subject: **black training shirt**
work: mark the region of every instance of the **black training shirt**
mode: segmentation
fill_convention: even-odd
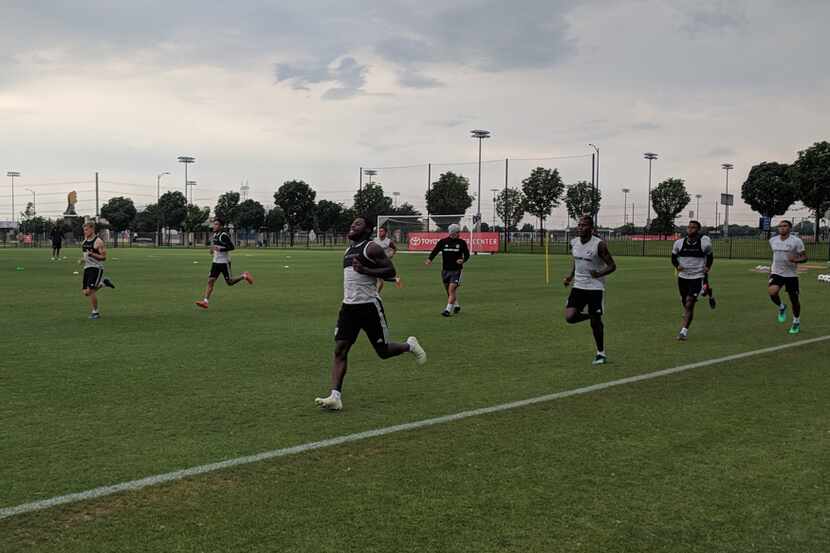
[[[470,253],[466,241],[460,238],[454,238],[449,237],[440,239],[429,255],[429,259],[432,260],[440,253],[442,254],[443,264],[443,270],[448,271],[457,271],[462,269],[462,265],[458,264],[457,261],[463,258],[464,262],[469,261]]]

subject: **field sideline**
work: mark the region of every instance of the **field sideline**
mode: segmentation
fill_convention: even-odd
[[[111,249],[107,271],[119,288],[101,292],[102,320],[90,322],[73,262],[51,263],[43,250],[0,250],[0,303],[15,319],[4,331],[0,416],[5,460],[0,470],[0,508],[202,464],[581,387],[662,369],[830,334],[830,288],[815,281],[815,270],[803,276],[803,333],[788,337],[765,296],[765,277],[750,271],[758,261],[718,261],[712,277],[720,304],[714,312],[702,304],[688,344],[674,342],[680,315],[673,271],[667,259],[619,258],[620,272],[609,277],[606,324],[611,365],[591,367],[592,343],[588,326],[568,327],[560,318],[567,291],[559,283],[568,259],[554,257],[552,285],[545,286],[541,257],[518,255],[473,258],[465,275],[461,316],[444,320],[438,267],[423,268],[421,255],[396,258],[406,286],[383,293],[393,337],[418,336],[430,354],[429,364],[418,368],[409,357],[379,362],[364,339],[355,347],[344,392],[344,413],[318,413],[311,400],[327,390],[333,328],[342,288],[339,252],[239,250],[234,257],[234,270],[251,270],[257,285],[219,286],[207,313],[195,308],[210,260],[205,252]],[[555,535],[570,549],[620,550],[590,515],[572,526],[560,519],[546,534],[525,516],[530,487],[501,488],[510,475],[539,480],[541,499],[551,483],[538,460],[516,454],[523,450],[550,459],[555,473],[573,473],[579,465],[576,449],[590,456],[602,440],[617,448],[624,436],[648,449],[665,440],[696,440],[702,431],[712,449],[712,460],[693,456],[690,467],[708,494],[689,493],[678,505],[696,513],[720,490],[727,502],[712,514],[735,515],[729,499],[746,466],[706,471],[708,464],[734,455],[726,445],[741,430],[750,459],[775,453],[793,465],[762,476],[800,489],[827,485],[811,480],[810,460],[827,454],[827,435],[781,453],[776,435],[784,428],[802,428],[805,435],[827,427],[828,415],[819,407],[830,383],[825,367],[830,345],[822,342],[620,389],[382,438],[199,477],[195,479],[0,521],[0,544],[10,538],[8,550],[194,550],[230,548],[308,550],[419,550],[549,550]],[[344,487],[330,503],[331,516],[398,514],[420,541],[387,535],[392,520],[378,519],[374,546],[368,519],[353,528],[336,523],[348,548],[319,523],[329,515],[308,503],[313,490]],[[792,498],[804,532],[760,533],[757,542],[808,552],[822,535],[821,501],[805,492],[804,503]],[[607,483],[599,465],[621,463],[626,456],[586,461],[583,473],[547,506],[555,513],[566,504],[587,507],[584,480]],[[500,536],[448,532],[446,525],[418,509],[429,507],[445,514],[479,513],[481,524],[505,522]],[[681,478],[671,451],[635,461],[644,474],[629,473],[621,493],[648,487],[648,474]],[[639,525],[631,536],[645,550],[691,551],[716,541],[683,542],[690,546],[673,550]],[[218,523],[199,530],[186,521],[222,511],[246,530],[236,533]],[[730,551],[780,550],[741,548],[749,523],[771,529],[779,523],[755,518],[736,527]],[[683,512],[653,513],[653,524],[670,528]],[[390,489],[385,464],[409,475]],[[482,487],[469,463],[479,464],[492,488]],[[342,458],[366,471],[340,475]],[[577,448],[567,453],[552,446],[559,438]],[[656,505],[666,501],[659,484],[650,498]],[[264,521],[273,519],[292,526],[278,532]],[[625,496],[609,502],[628,510]],[[682,421],[671,405],[695,418]],[[705,521],[689,521],[696,536]],[[493,446],[473,440],[490,434]],[[517,507],[512,515],[500,511],[508,503]],[[164,520],[172,533],[155,531]],[[359,504],[359,498],[373,497],[372,506]],[[278,487],[280,502],[266,492]],[[724,415],[737,426],[723,428]],[[444,493],[456,488],[453,502]]]

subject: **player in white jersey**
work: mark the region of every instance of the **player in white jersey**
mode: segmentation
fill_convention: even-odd
[[[788,333],[797,335],[800,331],[800,316],[801,310],[798,272],[797,264],[805,262],[807,258],[804,244],[801,239],[791,234],[792,224],[789,220],[782,220],[778,226],[778,235],[773,237],[769,241],[773,253],[773,257],[768,286],[768,292],[771,300],[777,307],[777,320],[781,323],[786,322],[787,306],[780,300],[780,289],[785,286],[792,305],[793,321]]]
[[[378,234],[374,241],[377,245],[381,247],[387,256],[391,259],[397,254],[397,246],[393,240],[388,235],[387,229],[381,226],[378,230]],[[378,279],[377,284],[378,292],[382,292],[384,285],[384,279]],[[395,287],[401,287],[401,281],[400,276],[396,274],[396,276],[392,279],[395,283]]]
[[[711,268],[714,260],[712,244],[709,236],[700,236],[701,224],[697,221],[689,221],[687,229],[687,236],[676,241],[672,249],[671,260],[677,272],[678,280],[678,286],[684,310],[682,327],[677,337],[678,340],[684,341],[688,339],[688,331],[694,317],[694,309],[698,298],[704,294],[704,280]]]
[[[219,276],[223,276],[227,285],[232,286],[243,280],[250,284],[255,284],[252,275],[246,271],[235,277],[231,277],[231,261],[229,252],[236,249],[229,234],[224,228],[224,221],[217,216],[212,223],[214,234],[211,240],[210,252],[213,258],[208,280],[203,299],[195,302],[197,306],[203,309],[209,309],[209,300],[214,290],[215,283]]]
[[[604,343],[604,326],[602,320],[604,305],[605,277],[616,270],[616,265],[604,241],[593,235],[593,219],[587,214],[578,219],[578,237],[571,241],[573,261],[571,273],[564,279],[564,286],[573,285],[565,310],[565,320],[570,324],[575,324],[589,319],[598,352],[592,364],[605,364],[607,360]]]
[[[415,337],[411,336],[403,343],[391,342],[384,310],[376,285],[376,279],[394,278],[396,272],[391,260],[377,244],[370,240],[372,228],[367,218],[358,217],[351,225],[348,237],[351,242],[343,257],[343,283],[344,295],[336,326],[334,358],[331,373],[331,391],[328,397],[314,399],[317,405],[326,410],[342,410],[342,387],[348,364],[348,353],[362,330],[366,333],[378,356],[383,360],[409,352],[413,354],[417,363],[422,364],[426,362],[427,356]]]
[[[95,224],[89,221],[83,225],[84,240],[82,246],[84,268],[82,289],[85,296],[89,297],[92,309],[90,319],[95,320],[101,318],[98,309],[97,291],[103,287],[116,288],[111,280],[103,277],[104,271],[104,263],[108,257],[104,242],[95,232]]]
[[[571,272],[564,280],[565,287],[573,284],[565,310],[565,321],[572,325],[589,319],[597,347],[597,352],[593,365],[603,365],[609,361],[605,351],[605,328],[602,322],[602,315],[605,303],[605,277],[617,270],[617,265],[612,257],[604,240],[594,235],[594,222],[590,215],[582,215],[577,224],[578,237],[571,240],[571,253],[574,257]]]

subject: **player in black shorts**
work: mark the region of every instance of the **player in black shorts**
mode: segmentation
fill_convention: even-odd
[[[50,236],[52,243],[52,255],[51,260],[59,260],[62,247],[63,234],[60,222],[57,222],[51,231]]]
[[[390,341],[385,313],[376,285],[377,279],[395,278],[396,272],[393,264],[380,245],[370,240],[372,228],[365,217],[358,217],[351,225],[348,237],[351,242],[343,257],[343,301],[338,317],[335,333],[335,348],[331,374],[331,391],[328,397],[315,399],[316,404],[325,410],[342,410],[341,391],[348,364],[348,353],[362,330],[366,334],[379,357],[385,359],[411,352],[419,364],[426,363],[427,356],[415,337],[411,335],[403,344]]]
[[[204,309],[208,309],[209,305],[209,300],[213,292],[216,280],[222,275],[227,285],[232,286],[243,280],[249,284],[253,284],[254,280],[249,272],[242,272],[240,276],[236,277],[231,277],[231,266],[230,253],[235,247],[228,232],[224,228],[224,221],[217,217],[213,222],[213,226],[214,234],[211,241],[210,252],[213,256],[213,260],[203,300],[195,302],[197,306]]]
[[[426,265],[431,265],[434,258],[440,253],[442,254],[442,281],[448,297],[448,302],[441,316],[448,317],[454,313],[458,313],[462,310],[458,300],[458,289],[462,282],[463,264],[469,260],[470,254],[466,241],[460,238],[460,226],[452,223],[448,228],[449,236],[438,241],[425,262]]]
[[[84,240],[82,246],[84,270],[82,287],[84,295],[90,299],[92,311],[89,318],[95,320],[100,318],[98,307],[97,291],[104,287],[115,288],[114,283],[109,279],[104,277],[104,263],[108,257],[104,242],[95,232],[95,224],[89,221],[83,225]]]

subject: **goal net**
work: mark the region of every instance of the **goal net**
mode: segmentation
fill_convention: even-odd
[[[461,228],[461,237],[466,241],[471,252],[484,251],[493,251],[492,245],[489,249],[483,247],[482,236],[489,233],[482,233],[474,232],[473,215],[435,215],[423,216],[379,215],[377,222],[377,228],[386,228],[387,236],[395,242],[399,251],[421,252],[429,252],[440,239],[448,235],[447,229],[452,224],[458,224]],[[489,237],[491,241],[496,239]]]

